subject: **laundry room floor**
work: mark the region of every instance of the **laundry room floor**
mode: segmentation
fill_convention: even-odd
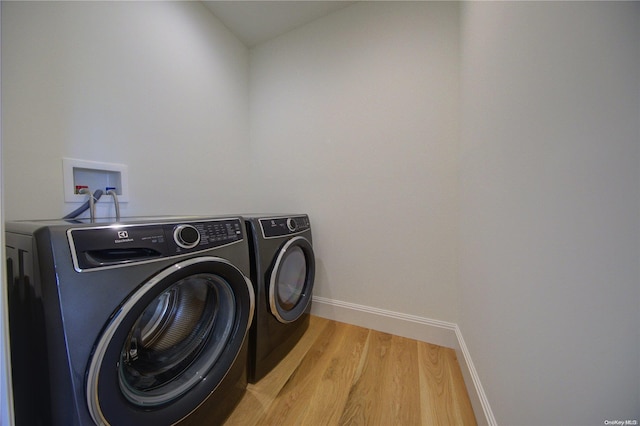
[[[309,329],[285,359],[258,383],[249,385],[243,398],[226,422],[224,426],[278,425],[431,425],[476,425],[476,421],[454,350],[356,326],[311,316]]]

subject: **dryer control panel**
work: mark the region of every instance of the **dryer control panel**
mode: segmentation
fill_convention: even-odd
[[[67,231],[74,267],[79,272],[100,268],[120,266],[134,262],[146,261],[206,250],[234,243],[243,240],[242,223],[240,219],[223,219],[181,223],[168,223],[123,225],[119,224],[107,226],[75,228]]]
[[[307,215],[302,215],[298,216],[273,218],[267,218],[259,220],[264,238],[270,238],[286,236],[306,231],[310,229],[310,222]]]

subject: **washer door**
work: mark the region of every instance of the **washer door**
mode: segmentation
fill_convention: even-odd
[[[315,274],[315,259],[311,244],[306,238],[298,236],[289,240],[280,249],[272,267],[269,283],[269,303],[271,312],[277,320],[283,323],[293,322],[304,314],[311,300]]]
[[[213,392],[235,362],[253,318],[254,296],[252,284],[237,268],[224,259],[212,257],[199,257],[180,262],[162,271],[138,288],[113,315],[97,342],[87,371],[86,392],[90,414],[97,424],[173,424],[190,414]]]

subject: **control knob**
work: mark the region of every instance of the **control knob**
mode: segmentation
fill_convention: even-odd
[[[175,226],[173,234],[174,240],[177,245],[185,249],[190,249],[196,247],[200,241],[200,233],[194,226],[186,224]]]
[[[294,218],[288,218],[286,224],[287,222],[287,226],[290,231],[293,232],[297,230],[297,224]]]

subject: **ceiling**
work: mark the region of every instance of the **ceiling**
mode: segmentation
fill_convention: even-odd
[[[229,30],[235,34],[247,47],[251,47],[276,37],[335,11],[355,3],[355,1],[202,1]]]

